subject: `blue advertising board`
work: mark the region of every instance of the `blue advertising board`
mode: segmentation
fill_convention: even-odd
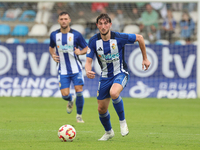
[[[183,46],[171,45],[166,46],[162,45],[147,45],[146,48],[148,58],[151,63],[150,68],[146,71],[142,70],[142,56],[141,51],[138,45],[134,44],[135,45],[126,45],[125,50],[125,60],[129,68],[130,79],[127,85],[124,89],[121,94],[122,97],[126,97],[143,98],[147,97],[168,98],[197,98],[196,88],[197,89],[196,77],[196,70],[197,64],[196,59],[197,47],[193,45],[187,45]],[[58,84],[56,64],[52,59],[48,51],[50,45],[46,44],[0,44],[0,96],[23,96],[40,97],[38,96],[46,97],[61,97]],[[85,72],[83,69],[83,73],[85,81],[84,89],[83,93],[85,97],[96,97],[99,76],[101,71],[96,58],[93,64],[93,69],[96,73],[95,79],[89,79],[85,76]],[[84,55],[80,57],[83,65],[83,68],[85,64],[86,56]],[[71,93],[76,93],[71,85]]]

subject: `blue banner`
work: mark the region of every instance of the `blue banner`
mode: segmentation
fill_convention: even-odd
[[[146,71],[142,70],[142,55],[139,47],[136,43],[135,45],[126,45],[125,50],[125,60],[129,68],[130,77],[129,82],[120,95],[123,97],[133,97],[137,98],[154,97],[161,98],[165,97],[170,98],[197,98],[196,88],[197,90],[196,70],[197,64],[196,59],[197,47],[193,45],[180,46],[172,45],[167,46],[159,45],[147,45],[146,48],[148,59],[150,60],[151,64],[150,68]],[[45,97],[61,97],[58,84],[57,75],[56,64],[52,59],[48,50],[50,45],[46,44],[0,44],[0,96],[27,96],[36,97],[40,96]],[[89,79],[85,76],[85,72],[83,69],[83,74],[85,78],[84,92],[83,93],[85,97],[96,97],[99,76],[100,74],[100,68],[96,59],[95,58],[93,65],[93,69],[96,73],[95,79]],[[86,56],[84,55],[80,57],[84,68]],[[71,92],[74,93],[73,85],[71,85]]]

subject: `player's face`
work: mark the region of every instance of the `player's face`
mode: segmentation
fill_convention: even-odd
[[[109,23],[108,20],[104,19],[100,19],[98,22],[97,26],[101,34],[105,36],[106,35],[107,35],[110,30],[110,28],[112,24],[113,23]]]
[[[58,22],[60,24],[61,28],[65,29],[68,28],[71,21],[71,20],[68,14],[60,16],[59,15]]]

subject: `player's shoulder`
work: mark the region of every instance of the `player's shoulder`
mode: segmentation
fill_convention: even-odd
[[[89,40],[89,44],[94,43],[96,43],[97,39],[98,41],[98,36],[100,36],[98,32],[97,34],[93,35]]]
[[[75,35],[80,35],[82,34],[78,31],[74,29],[70,28],[70,33],[73,33]]]
[[[127,33],[113,32],[113,31],[110,33],[115,35],[115,38],[127,39],[129,35]]]
[[[51,35],[54,35],[62,31],[59,30],[61,29],[58,29],[56,30],[52,32],[51,31]]]

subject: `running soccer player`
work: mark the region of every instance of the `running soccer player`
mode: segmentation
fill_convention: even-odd
[[[82,118],[82,113],[84,104],[83,89],[84,81],[82,73],[82,65],[78,55],[81,55],[86,54],[88,47],[86,42],[83,37],[79,32],[75,30],[70,28],[70,24],[71,20],[69,14],[66,12],[61,12],[59,15],[58,20],[59,25],[60,23],[60,29],[57,30],[51,33],[50,38],[50,44],[49,51],[54,61],[58,63],[58,77],[60,89],[62,96],[64,100],[68,101],[67,108],[67,113],[71,113],[73,108],[73,104],[75,99],[75,97],[70,94],[70,84],[71,80],[73,82],[76,93],[76,102],[77,114],[76,118],[78,123],[84,123],[83,119]],[[79,48],[80,46],[82,49],[81,51]]]
[[[97,97],[99,117],[102,124],[105,130],[105,134],[98,140],[102,141],[106,141],[114,136],[114,132],[111,125],[110,119],[110,115],[108,109],[109,103],[111,98],[115,109],[119,118],[121,134],[122,136],[126,136],[129,132],[125,117],[123,102],[120,94],[126,85],[128,81],[129,75],[127,71],[127,66],[124,59],[124,48],[125,44],[132,44],[136,41],[138,41],[142,54],[143,58],[142,67],[143,70],[147,70],[151,64],[147,58],[146,49],[143,37],[137,34],[129,34],[114,32],[110,30],[112,24],[110,17],[106,14],[102,14],[96,18],[96,24],[98,28],[100,33],[95,34],[89,41],[89,48],[87,52],[87,57],[85,67],[87,77],[93,79],[95,76],[95,72],[92,71],[92,61],[95,54],[101,67],[101,75],[100,79],[97,93]]]

